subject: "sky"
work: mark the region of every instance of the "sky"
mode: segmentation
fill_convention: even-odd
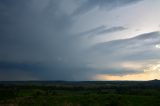
[[[160,5],[160,0],[0,0],[0,81],[12,81],[35,80],[64,80],[69,81],[116,80],[145,80],[160,79]]]

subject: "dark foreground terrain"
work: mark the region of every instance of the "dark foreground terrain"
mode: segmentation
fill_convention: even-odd
[[[0,106],[160,106],[160,81],[156,80],[152,80],[154,81],[90,81],[77,82],[63,81],[33,81],[15,82],[17,81],[11,82],[0,82]]]

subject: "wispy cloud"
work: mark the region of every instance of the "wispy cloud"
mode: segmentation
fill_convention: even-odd
[[[116,8],[122,7],[128,5],[134,4],[139,2],[143,0],[86,0],[86,2],[84,2],[81,6],[77,8],[77,10],[73,13],[74,15],[83,14],[95,8],[102,8],[108,11]]]
[[[108,28],[106,26],[102,25],[102,26],[97,27],[87,31],[79,33],[78,36],[84,36],[91,37],[100,36],[104,34],[108,34],[122,31],[128,29],[122,26],[115,26]]]
[[[160,37],[159,32],[150,32],[152,33],[147,33],[139,35],[135,37],[124,39],[110,41],[97,44],[92,47],[96,50],[97,50],[109,52],[121,51],[126,50],[126,52],[130,49],[131,51],[144,50],[146,46],[147,47],[150,47],[145,49],[148,49],[146,50],[152,49],[156,46],[154,45],[160,43]]]

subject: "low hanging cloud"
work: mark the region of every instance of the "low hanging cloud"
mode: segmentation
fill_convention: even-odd
[[[132,75],[130,74],[136,74],[143,73],[143,70],[137,70],[139,69],[136,70],[132,69],[122,68],[118,67],[120,68],[110,68],[109,70],[109,68],[105,70],[98,70],[100,71],[96,74],[112,75],[115,76],[119,76],[130,75],[128,74]]]
[[[127,71],[118,71],[124,74],[126,73],[124,72],[131,72],[130,74],[135,72],[135,73],[139,72],[141,73],[143,72],[146,65],[149,64],[151,60],[156,60],[160,59],[160,54],[159,56],[160,49],[156,48],[155,45],[160,43],[160,33],[158,32],[149,32],[151,33],[146,33],[130,38],[118,40],[115,40],[101,43],[95,44],[92,48],[90,52],[90,55],[96,58],[91,60],[92,62],[92,66],[95,67],[100,70],[108,70],[106,73],[114,75],[114,72],[118,74],[118,72],[113,70],[129,70]],[[119,67],[118,69],[116,68]]]

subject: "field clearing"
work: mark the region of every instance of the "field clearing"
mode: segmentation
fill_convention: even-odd
[[[111,82],[107,81],[103,82],[71,82],[67,82],[62,82],[10,82],[1,82],[0,89],[0,106],[160,106],[160,85],[159,81],[134,82],[127,81],[121,82],[115,81]]]

